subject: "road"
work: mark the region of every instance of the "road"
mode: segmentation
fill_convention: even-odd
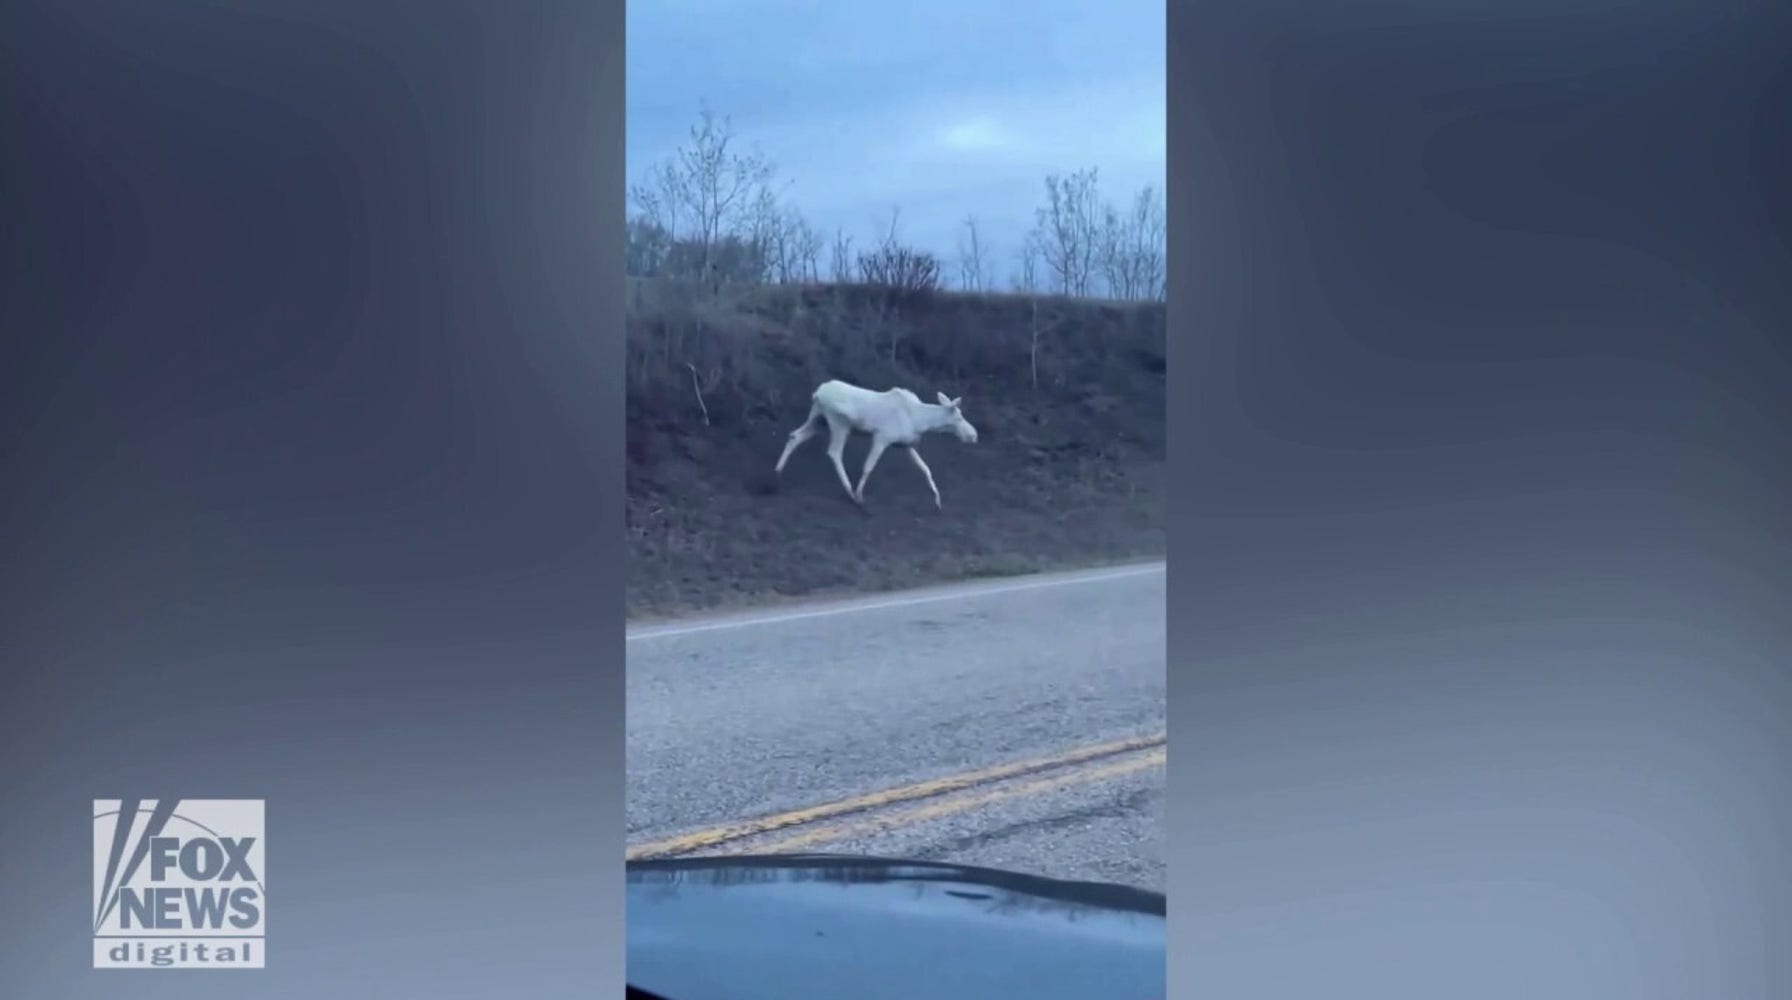
[[[1164,889],[1165,573],[1160,564],[1031,577],[632,628],[628,639],[628,839],[630,856],[817,850],[957,861],[1069,877],[1116,881]]]

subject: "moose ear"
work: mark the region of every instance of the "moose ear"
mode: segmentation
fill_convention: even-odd
[[[949,405],[956,409],[959,407],[962,401],[962,397],[958,397],[950,400]]]
[[[954,401],[948,397],[942,392],[937,392],[936,395],[940,405],[946,406],[950,406],[954,405]]]

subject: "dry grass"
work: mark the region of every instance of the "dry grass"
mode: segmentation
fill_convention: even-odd
[[[628,522],[631,614],[665,614],[826,592],[875,590],[1161,555],[1163,550],[1164,314],[1163,306],[999,294],[892,294],[866,285],[704,289],[684,284],[632,279],[629,286]],[[805,417],[811,389],[825,378],[959,395],[982,440],[972,447],[942,437],[922,445],[944,497],[945,510],[935,510],[924,482],[905,462],[883,462],[866,489],[872,516],[865,517],[844,497],[818,438],[794,456],[780,483],[770,473],[787,433]],[[866,445],[861,437],[849,449],[848,468],[855,476]]]

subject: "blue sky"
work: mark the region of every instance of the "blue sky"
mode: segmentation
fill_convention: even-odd
[[[627,10],[627,158],[631,182],[682,144],[702,104],[731,119],[740,141],[759,146],[791,184],[785,196],[826,234],[841,226],[862,246],[900,205],[902,239],[952,257],[960,220],[974,212],[997,258],[992,277],[1006,284],[1020,239],[1042,199],[1044,176],[1095,166],[1105,198],[1123,204],[1143,184],[1163,185],[1165,169],[1165,20],[1163,0],[1047,0],[1027,4],[981,0],[922,0],[885,6],[837,0],[639,0]]]

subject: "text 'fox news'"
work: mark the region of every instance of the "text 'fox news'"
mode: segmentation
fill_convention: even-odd
[[[94,801],[94,886],[93,959],[95,968],[208,968],[259,969],[265,966],[265,809],[263,799],[110,799]]]

